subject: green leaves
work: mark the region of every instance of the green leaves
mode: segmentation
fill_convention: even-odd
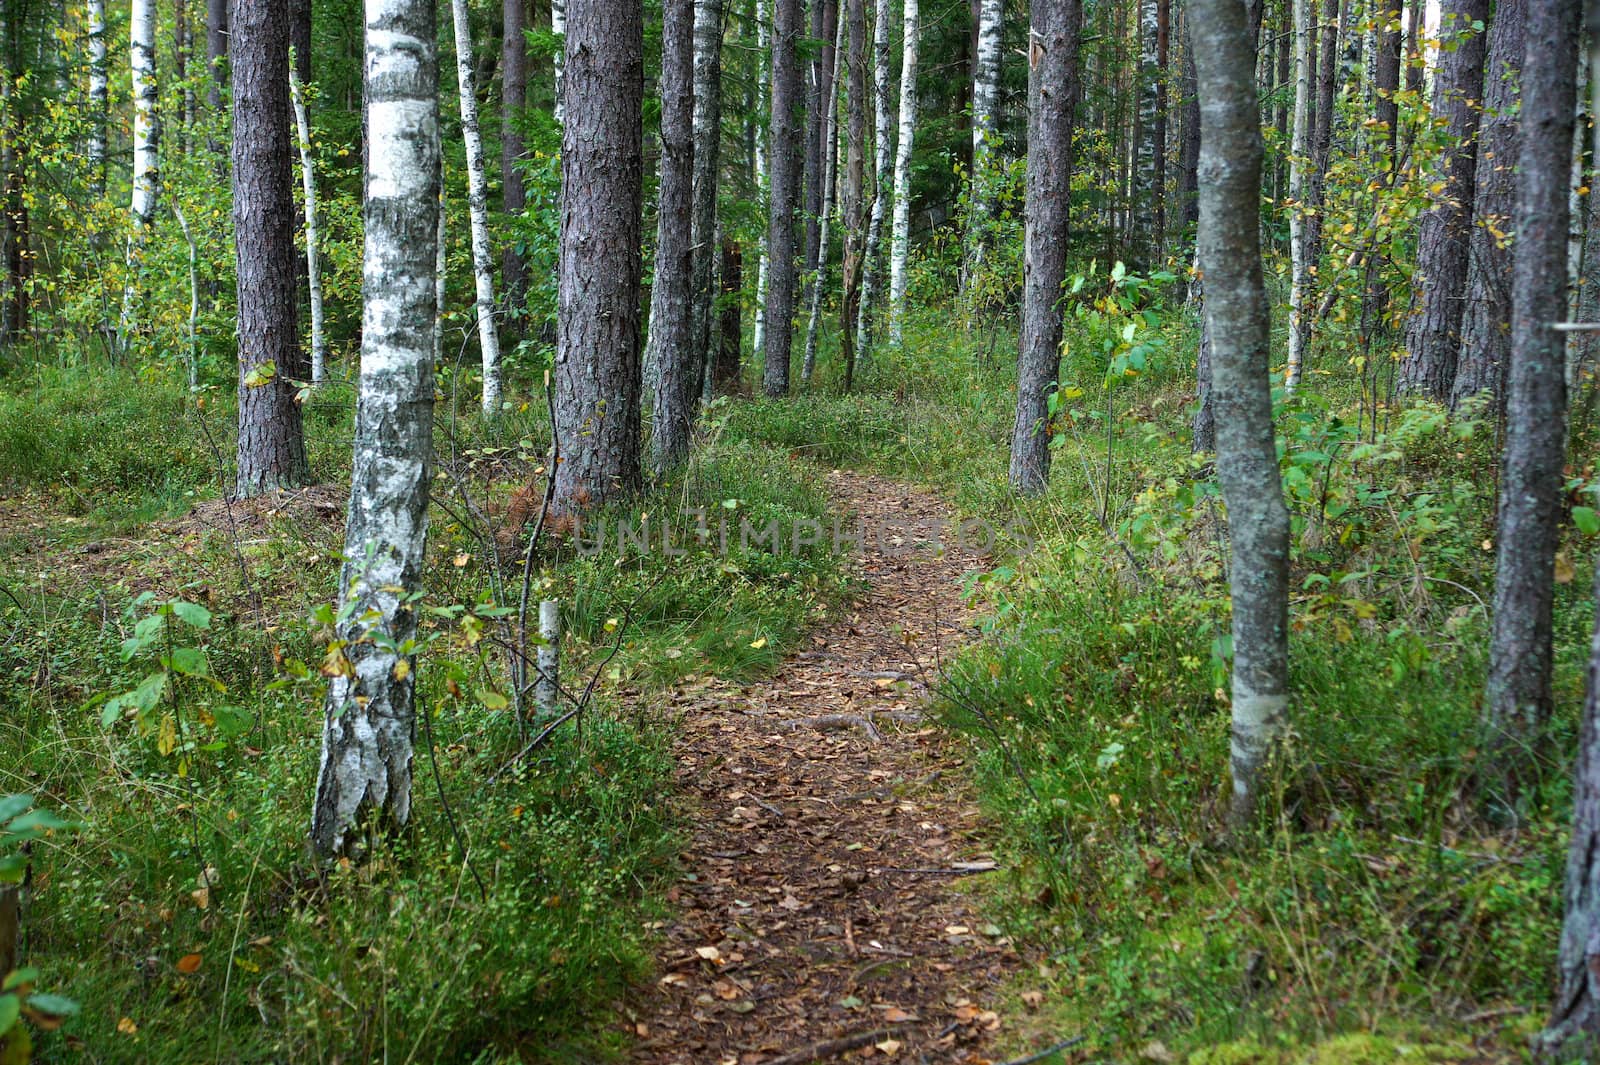
[[[1571,511],[1573,523],[1582,535],[1592,536],[1600,532],[1600,515],[1595,508],[1586,506],[1574,506]]]

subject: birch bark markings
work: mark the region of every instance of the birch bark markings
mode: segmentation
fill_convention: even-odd
[[[154,219],[160,187],[159,166],[160,123],[155,61],[155,31],[156,13],[154,0],[132,0],[130,25],[130,64],[131,86],[134,103],[132,185],[130,204],[131,233],[128,241],[125,265],[127,275],[117,333],[118,346],[125,354],[128,348],[128,335],[137,325],[138,274],[145,244]]]
[[[724,28],[724,0],[695,0],[693,16],[693,112],[692,116],[693,154],[691,257],[691,320],[690,372],[694,391],[690,392],[689,413],[691,423],[705,374],[712,361],[712,346],[715,260],[718,253],[717,211],[722,123],[722,40]]]
[[[351,498],[340,587],[338,633],[347,667],[331,679],[325,700],[322,751],[311,828],[312,849],[323,858],[358,852],[362,836],[403,828],[410,816],[415,708],[415,661],[406,647],[416,633],[416,615],[407,598],[420,587],[424,562],[432,455],[434,276],[439,197],[436,26],[432,0],[366,0],[366,109],[369,138],[364,217],[363,332]]]
[[[757,89],[755,99],[760,102],[767,99],[770,79],[768,57],[770,34],[770,0],[755,0]],[[768,271],[769,263],[767,243],[763,238],[758,260],[755,301],[752,329],[752,355],[759,355],[765,351],[766,302],[768,287]],[[763,207],[769,207],[770,195],[768,184],[769,131],[757,127],[754,133],[753,160],[758,196]]]
[[[108,84],[106,28],[104,0],[88,0],[86,14],[88,36],[90,125],[86,159],[90,172],[91,192],[97,201],[105,194],[106,141],[109,91]]]
[[[890,196],[893,168],[893,109],[890,37],[892,0],[876,0],[873,44],[874,124],[873,194],[864,248],[864,264],[859,311],[856,326],[856,346],[861,359],[867,358],[874,338],[875,306],[882,283],[882,234]]]
[[[303,194],[306,249],[306,262],[311,322],[311,382],[322,383],[326,373],[326,348],[323,293],[319,257],[319,237],[314,159],[303,85],[292,61],[289,71],[292,104],[294,109]]]
[[[1048,398],[1059,373],[1063,319],[1059,304],[1066,267],[1068,210],[1072,163],[1073,110],[1078,93],[1078,40],[1082,16],[1080,0],[1035,0],[1030,8],[1030,97],[1025,217],[1023,299],[1019,336],[1018,397],[1012,434],[1009,479],[1013,490],[1033,495],[1047,488],[1050,468]]]
[[[902,345],[906,304],[907,258],[909,238],[910,172],[915,130],[919,19],[918,0],[904,0],[902,57],[899,105],[899,126],[895,159],[890,261],[890,342],[897,346]]]
[[[997,135],[997,108],[1004,9],[1004,0],[980,0],[974,68],[972,102],[971,158],[966,249],[962,278],[963,292],[968,294],[982,266],[987,240],[987,231],[994,204],[992,148]]]
[[[1310,274],[1308,230],[1305,204],[1311,129],[1310,101],[1312,90],[1311,50],[1312,31],[1310,11],[1311,0],[1293,0],[1292,18],[1295,82],[1292,136],[1289,163],[1291,282],[1285,393],[1293,396],[1301,381],[1310,331],[1310,321],[1306,305],[1309,298]]]
[[[482,412],[491,417],[499,413],[501,406],[501,382],[499,342],[495,316],[493,252],[488,229],[488,193],[474,82],[472,40],[467,0],[452,0],[461,122],[468,175],[468,198],[470,237],[476,302],[475,309],[482,361]]]
[[[1204,272],[1206,322],[1212,345],[1212,382],[1216,419],[1218,477],[1227,507],[1232,558],[1230,568],[1233,649],[1231,762],[1233,793],[1228,822],[1237,833],[1254,819],[1265,769],[1286,721],[1288,697],[1287,628],[1288,526],[1274,441],[1269,373],[1269,321],[1260,242],[1259,205],[1263,149],[1257,108],[1252,45],[1244,5],[1237,0],[1193,0],[1191,13],[1203,129],[1200,162],[1199,257]]]

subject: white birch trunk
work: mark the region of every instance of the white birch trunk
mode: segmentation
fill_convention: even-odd
[[[311,379],[314,384],[323,382],[326,372],[326,346],[322,281],[320,271],[316,184],[309,125],[303,90],[291,53],[291,61],[289,73],[292,100],[296,122],[304,204],[306,254],[311,323]]]
[[[823,165],[823,194],[819,232],[817,270],[811,287],[806,340],[801,376],[802,384],[809,384],[815,368],[817,337],[823,291],[828,274],[828,264],[831,235],[831,218],[835,201],[838,148],[838,92],[845,45],[846,20],[841,13],[838,19],[835,40],[835,56],[840,57],[834,64],[832,77],[826,91],[824,122],[826,132]]]
[[[439,186],[438,215],[435,240],[435,311],[433,335],[434,341],[434,366],[441,365],[444,352],[444,324],[447,305],[448,249],[447,203],[445,197],[445,170],[441,143],[437,147],[439,162]]]
[[[997,103],[1001,58],[1004,0],[980,0],[978,35],[972,95],[972,165],[969,177],[969,199],[966,259],[962,280],[964,288],[974,280],[983,263],[989,222],[993,208],[992,145],[997,132]]]
[[[564,96],[563,89],[565,52],[564,41],[566,27],[565,0],[551,0],[551,32],[557,39],[557,45],[553,58],[554,84],[554,96],[553,113],[557,126],[564,125]]]
[[[324,704],[322,752],[311,829],[313,849],[323,858],[358,852],[365,840],[409,822],[413,762],[416,611],[409,598],[420,586],[424,563],[432,456],[434,278],[439,184],[436,28],[433,0],[366,0],[367,163],[363,276],[363,334],[352,482],[337,625],[340,647]]]
[[[482,410],[486,416],[495,416],[501,408],[500,356],[495,314],[492,249],[488,229],[488,193],[474,84],[473,53],[469,16],[466,0],[452,0],[462,132],[466,155],[471,246],[476,299],[475,309],[481,350],[483,379]]]
[[[1309,9],[1310,0],[1293,0],[1295,87],[1289,182],[1290,219],[1291,283],[1285,393],[1292,396],[1302,380],[1305,349],[1309,336],[1309,320],[1305,306],[1309,290],[1308,228],[1303,207],[1309,150],[1309,102],[1312,91],[1310,64],[1310,43],[1312,30]]]
[[[88,0],[86,11],[88,35],[90,127],[86,161],[90,171],[93,196],[97,201],[105,192],[106,133],[108,105],[108,82],[106,28],[104,0]]]
[[[899,107],[899,132],[895,158],[890,263],[890,342],[899,346],[903,341],[903,328],[906,302],[910,196],[910,172],[916,117],[916,87],[918,56],[918,0],[904,0],[903,43]]]
[[[764,350],[765,340],[765,311],[768,265],[768,257],[765,236],[763,236],[758,263],[752,334],[752,357],[759,357]],[[757,66],[757,101],[767,100],[770,72],[770,61],[767,57],[769,42],[769,0],[756,0]],[[754,163],[758,192],[763,208],[767,201],[767,131],[758,129],[754,141]]]
[[[538,675],[535,684],[535,703],[539,720],[544,723],[554,719],[558,711],[559,679],[560,615],[558,600],[544,600],[539,603],[539,622],[540,642],[536,651],[536,666]]]
[[[862,360],[868,356],[873,336],[874,307],[880,285],[882,232],[893,168],[892,140],[893,122],[890,64],[890,32],[891,0],[876,0],[873,46],[875,119],[874,138],[873,196],[866,235],[861,296],[858,310],[856,350]]]
[[[159,145],[160,133],[155,58],[155,33],[156,13],[154,0],[132,0],[130,27],[130,66],[132,94],[134,103],[132,189],[130,205],[131,233],[127,244],[125,285],[117,336],[118,348],[127,351],[129,333],[136,327],[137,275],[149,231],[153,223],[159,192]]]

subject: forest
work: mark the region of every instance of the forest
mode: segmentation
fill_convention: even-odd
[[[1600,199],[1600,0],[206,0],[0,0],[0,1062],[416,1062],[749,1065],[868,1061],[978,1065],[1352,1065],[1600,1062]]]

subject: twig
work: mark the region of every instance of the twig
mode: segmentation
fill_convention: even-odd
[[[1078,1035],[1058,1043],[1041,1051],[1005,1062],[999,1063],[999,1065],[1030,1065],[1085,1041],[1086,1036]]]
[[[920,868],[912,867],[883,867],[882,872],[923,875],[964,876],[999,871],[1002,867],[994,863],[970,863],[949,867]]]
[[[866,1046],[890,1035],[902,1026],[886,1026],[867,1030],[814,1043],[804,1048],[769,1059],[761,1065],[801,1065],[829,1058]]]

